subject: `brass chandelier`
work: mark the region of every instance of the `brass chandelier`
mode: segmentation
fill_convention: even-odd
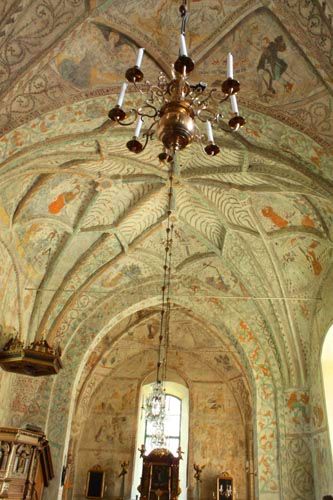
[[[180,44],[179,56],[171,69],[172,77],[170,81],[164,73],[160,73],[156,85],[147,81],[142,85],[144,77],[141,67],[144,53],[144,47],[139,49],[135,65],[127,70],[125,74],[127,80],[144,98],[144,102],[140,107],[127,110],[123,108],[128,82],[123,83],[116,106],[111,109],[108,115],[111,120],[122,126],[131,126],[136,122],[134,137],[125,144],[131,152],[138,154],[146,148],[148,141],[156,136],[165,148],[159,155],[160,160],[171,161],[175,151],[183,149],[193,142],[199,142],[207,155],[214,156],[221,152],[214,139],[213,129],[217,128],[229,132],[236,131],[245,124],[245,120],[239,113],[236,95],[240,89],[240,83],[234,78],[233,69],[233,57],[230,52],[227,57],[227,77],[220,88],[209,88],[205,83],[191,84],[189,80],[189,75],[194,69],[194,62],[188,55],[186,43],[186,26],[188,18],[187,0],[184,0],[179,9],[181,17]],[[220,106],[229,100],[231,107],[231,116],[229,120],[225,119]],[[142,126],[147,123],[147,128],[142,133]],[[205,124],[206,130],[205,135],[201,129]]]

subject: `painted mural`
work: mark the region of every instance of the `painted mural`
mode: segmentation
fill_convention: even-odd
[[[302,42],[309,45],[309,37],[318,35],[299,26],[297,42],[283,25],[285,18],[292,17],[296,5],[283,3],[284,7],[272,5],[272,11],[253,0],[245,2],[213,1],[193,1],[188,30],[188,44],[201,72],[209,82],[221,80],[220,66],[225,67],[225,54],[229,49],[234,51],[238,75],[243,85],[242,97],[244,104],[257,111],[260,102],[260,111],[267,113],[329,144],[332,133],[330,121],[332,104],[330,94],[316,64],[304,57],[300,46]],[[145,74],[150,79],[157,76],[160,68],[169,72],[170,63],[176,58],[178,50],[170,33],[179,31],[178,6],[171,0],[155,2],[150,6],[136,2],[119,2],[110,6],[106,0],[98,7],[94,1],[86,8],[91,10],[90,17],[75,27],[69,26],[56,46],[45,53],[44,57],[38,62],[36,75],[27,71],[14,88],[9,90],[3,104],[0,119],[4,132],[51,109],[95,96],[117,93],[128,62],[134,61],[137,48],[142,45],[146,47]],[[322,41],[328,40],[324,27],[321,36]],[[49,27],[50,35],[56,38],[56,31]],[[83,13],[78,10],[75,14],[79,20]],[[60,14],[56,10],[48,15],[55,16]]]
[[[87,469],[97,460],[107,471],[108,491],[111,496],[116,496],[121,484],[117,473],[119,466],[119,456],[130,463],[127,489],[130,490],[135,451],[134,447],[137,424],[140,386],[145,375],[154,373],[154,350],[143,351],[141,347],[149,341],[156,345],[156,340],[150,336],[151,325],[154,320],[154,309],[145,311],[147,319],[136,326],[131,327],[129,332],[116,343],[116,349],[110,349],[105,339],[95,352],[94,374],[89,376],[91,380],[81,395],[74,431],[76,442],[75,448],[80,465],[76,468],[72,481],[77,497],[81,499],[83,479]],[[247,452],[245,445],[245,422],[242,410],[242,399],[231,390],[228,382],[242,375],[235,364],[235,356],[229,353],[228,370],[222,370],[219,362],[214,368],[202,370],[203,357],[207,358],[219,352],[217,346],[213,352],[203,348],[201,337],[195,336],[196,330],[184,311],[178,310],[175,322],[171,333],[172,343],[169,362],[171,379],[184,382],[178,371],[190,382],[190,405],[193,418],[190,424],[189,450],[186,454],[186,460],[206,463],[205,474],[202,486],[203,498],[209,498],[215,487],[216,476],[226,468],[234,473],[239,499],[246,498],[244,477]],[[187,353],[182,355],[174,350],[182,343],[184,338],[177,325],[182,325],[182,330],[187,327],[186,336],[194,338],[186,347]],[[194,486],[194,477],[189,469],[189,494],[193,496]],[[218,342],[214,332],[207,332],[213,342]],[[201,360],[194,354],[197,349],[201,349]],[[239,437],[239,441],[231,443],[235,432]],[[229,440],[231,446],[221,446]],[[111,458],[105,447],[112,450]],[[208,383],[210,388],[209,395],[207,391]],[[245,385],[243,390],[248,395]],[[95,388],[92,392],[91,383]],[[227,350],[227,345],[222,352]]]
[[[234,52],[235,73],[242,83],[240,102],[248,123],[239,135],[228,135],[216,130],[216,140],[222,150],[220,157],[207,158],[197,144],[180,154],[175,176],[174,249],[172,371],[192,383],[194,462],[206,461],[204,491],[212,492],[213,476],[225,468],[233,472],[239,484],[249,471],[260,500],[319,498],[333,489],[324,401],[318,371],[321,343],[332,317],[331,279],[333,218],[331,87],[332,68],[331,31],[326,8],[299,0],[273,2],[217,0],[192,0],[187,38],[198,70],[193,76],[218,85],[224,77],[226,51]],[[85,472],[77,463],[80,429],[84,426],[92,446],[88,465],[103,462],[110,472],[108,490],[118,497],[118,463],[113,456],[132,461],[138,386],[154,369],[159,323],[159,309],[167,203],[167,167],[159,162],[160,145],[155,139],[141,155],[131,156],[124,145],[134,131],[113,127],[106,114],[114,104],[127,65],[133,61],[138,47],[145,46],[144,73],[150,79],[167,70],[177,55],[178,4],[172,1],[93,1],[84,3],[50,0],[47,4],[34,0],[29,8],[4,1],[0,7],[0,100],[0,306],[0,348],[16,330],[26,343],[42,334],[62,347],[64,368],[57,377],[41,381],[0,373],[0,396],[0,425],[36,424],[48,431],[58,480],[68,452],[72,465],[67,500],[78,475]],[[255,453],[246,469],[244,422],[251,422]],[[136,106],[138,93],[128,92],[125,106]],[[223,442],[222,420],[230,446],[220,452],[218,444]],[[106,373],[118,380],[119,390],[108,385]],[[56,482],[50,485],[50,496],[58,495]],[[203,441],[194,435],[196,425],[202,431]],[[126,363],[129,357],[140,359],[140,363]],[[102,450],[109,447],[114,450],[112,457]],[[64,440],[67,429],[71,444]],[[229,388],[219,393],[220,384]]]

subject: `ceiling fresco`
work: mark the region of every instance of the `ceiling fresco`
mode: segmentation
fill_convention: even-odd
[[[77,301],[86,300],[91,310],[107,296],[128,287],[138,291],[142,282],[161,280],[161,256],[167,205],[167,167],[158,162],[159,145],[155,142],[139,157],[131,158],[125,148],[126,133],[103,125],[92,131],[59,136],[57,125],[45,141],[26,146],[5,160],[1,194],[2,206],[1,212],[2,240],[10,249],[4,262],[11,258],[17,269],[18,287],[10,289],[19,305],[19,319],[23,336],[46,332],[49,337],[66,343],[64,336]],[[330,181],[323,182],[316,163],[311,165],[311,169],[297,159],[281,154],[273,143],[270,149],[258,145],[244,133],[244,140],[219,136],[224,152],[220,158],[207,159],[199,149],[179,154],[175,175],[174,211],[175,237],[174,265],[176,269],[174,291],[175,298],[194,293],[207,297],[207,305],[228,295],[223,308],[225,316],[239,314],[239,301],[250,312],[260,310],[264,321],[271,322],[274,317],[280,320],[273,326],[275,341],[282,350],[279,355],[282,359],[289,350],[295,348],[305,364],[312,317],[320,284],[331,261],[332,210],[330,203],[332,189]],[[6,318],[6,326],[18,326],[16,318],[14,325]],[[62,108],[59,113],[59,121],[64,112]],[[327,172],[325,160],[321,167]],[[16,177],[24,181],[14,183]],[[254,300],[243,300],[253,295]],[[104,317],[108,322],[111,312]]]
[[[140,155],[130,154],[125,145],[134,131],[113,125],[106,115],[115,103],[127,67],[133,63],[138,46],[146,48],[142,70],[151,82],[163,71],[168,74],[178,52],[179,0],[2,0],[0,10],[0,348],[16,330],[26,343],[42,336],[62,347],[64,368],[55,378],[29,379],[30,400],[26,395],[26,377],[9,377],[3,393],[13,395],[11,406],[0,408],[0,419],[13,426],[28,421],[47,429],[56,470],[61,471],[73,414],[73,435],[81,426],[93,397],[113,377],[151,378],[156,360],[163,261],[168,200],[168,166],[157,160],[162,148],[155,138]],[[243,416],[255,409],[258,457],[258,481],[262,498],[277,498],[280,478],[289,486],[280,493],[284,498],[315,498],[302,493],[303,473],[298,476],[299,468],[307,458],[309,429],[313,419],[311,405],[322,415],[318,362],[324,330],[332,322],[333,154],[333,69],[332,2],[328,0],[326,11],[318,0],[189,0],[191,14],[187,30],[189,52],[197,63],[192,79],[218,85],[224,78],[227,51],[234,53],[235,75],[241,80],[240,107],[248,123],[235,135],[216,130],[216,141],[221,149],[220,156],[208,158],[197,144],[176,155],[172,217],[174,225],[170,374],[188,383],[225,383],[231,390]],[[130,90],[124,103],[129,109],[141,102],[139,93]],[[315,430],[319,449],[328,422],[321,419]],[[8,375],[0,372],[0,383]]]
[[[161,70],[170,73],[170,65],[176,58],[178,49],[171,34],[178,31],[178,2],[171,0],[152,2],[134,1],[120,2],[100,1],[82,2],[66,0],[44,4],[36,0],[29,8],[24,8],[23,2],[3,2],[3,39],[2,88],[0,124],[4,132],[61,105],[103,94],[116,95],[125,70],[140,45],[146,48],[144,67],[146,77],[151,80]],[[299,1],[262,2],[258,0],[238,1],[216,0],[191,1],[191,14],[188,27],[189,49],[197,63],[197,70],[193,77],[203,78],[209,83],[220,82],[223,77],[227,52],[232,49],[235,59],[235,71],[242,84],[241,103],[246,106],[272,116],[306,133],[324,145],[332,147],[332,87],[330,83],[332,76],[332,38],[327,18],[322,13],[320,7]],[[296,15],[297,29],[290,30],[289,23]]]

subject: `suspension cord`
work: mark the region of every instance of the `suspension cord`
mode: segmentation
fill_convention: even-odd
[[[188,4],[187,0],[183,0],[181,6],[180,4],[179,10],[181,17],[181,28],[180,33],[185,35],[186,31],[186,26],[189,16],[188,8]]]
[[[173,257],[172,251],[173,243],[174,225],[175,224],[171,223],[170,230],[170,237],[169,256],[168,263],[167,286],[166,309],[164,339],[164,349],[163,372],[163,381],[167,380],[166,379],[167,362],[168,354],[169,343],[170,323],[171,301],[170,295],[171,287],[172,255]]]
[[[159,339],[158,356],[156,375],[156,381],[161,383],[161,373],[163,381],[165,377],[165,361],[166,357],[165,354],[167,345],[166,343],[168,335],[170,311],[170,289],[171,267],[172,243],[173,229],[173,225],[171,222],[172,204],[173,194],[173,176],[174,160],[170,162],[169,177],[168,203],[167,210],[167,222],[166,233],[165,252],[163,270],[162,300],[161,309],[161,315]],[[161,371],[161,366],[162,368],[162,374]]]

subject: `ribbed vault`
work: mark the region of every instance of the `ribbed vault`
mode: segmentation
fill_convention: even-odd
[[[160,279],[163,237],[167,205],[167,167],[157,161],[159,146],[154,140],[145,152],[133,159],[124,147],[127,131],[116,129],[102,119],[100,125],[86,131],[66,133],[59,134],[55,123],[54,135],[24,148],[4,161],[2,179],[2,240],[7,252],[16,263],[19,286],[11,291],[19,305],[15,326],[28,338],[43,335],[61,341],[63,347],[74,332],[70,318],[80,302],[85,301],[92,308],[124,286],[140,287],[141,282]],[[209,159],[196,146],[178,156],[175,177],[175,198],[174,215],[176,231],[174,264],[177,281],[173,294],[182,296],[192,293],[187,284],[195,275],[197,282],[195,293],[209,300],[220,300],[228,315],[241,308],[247,311],[239,321],[258,313],[270,331],[271,343],[285,380],[295,384],[304,384],[312,317],[318,299],[317,292],[331,256],[331,225],[330,202],[332,191],[331,181],[323,178],[313,164],[278,150],[278,145],[260,146],[243,136],[221,136],[217,139],[223,150],[221,157]],[[106,105],[103,97],[102,104],[98,98],[94,107]]]
[[[1,348],[15,329],[25,342],[43,336],[63,347],[65,368],[58,378],[42,382],[44,396],[53,388],[51,403],[46,396],[35,416],[41,425],[52,422],[52,412],[61,398],[76,401],[87,379],[88,360],[102,349],[103,339],[115,334],[115,325],[129,336],[128,322],[142,309],[158,308],[162,275],[162,254],[167,208],[167,167],[156,159],[161,147],[155,138],[141,155],[130,155],[125,146],[133,130],[113,127],[106,114],[114,104],[126,68],[140,45],[146,48],[143,70],[150,81],[162,70],[167,73],[178,52],[172,34],[178,32],[178,2],[171,0],[12,1],[4,0],[0,7],[0,126],[3,134],[0,139],[0,280]],[[322,336],[321,327],[331,315],[328,294],[332,271],[333,180],[332,175],[332,29],[328,14],[319,1],[190,0],[189,46],[197,67],[192,79],[220,84],[227,51],[233,51],[236,64],[235,71],[243,86],[239,102],[248,125],[237,134],[216,133],[221,155],[209,159],[196,144],[178,155],[175,166],[173,220],[175,225],[172,298],[175,308],[192,319],[194,329],[204,318],[235,351],[252,381],[253,402],[260,372],[269,378],[272,388],[308,387],[317,366],[312,353],[319,353]],[[286,64],[286,71],[269,82],[258,64],[264,52],[280,36],[286,45],[276,56]],[[141,97],[134,91],[126,96],[126,107],[135,106]],[[59,444],[62,427],[52,429],[54,442]],[[208,347],[216,347],[209,333],[205,338]],[[273,404],[283,407],[281,394]],[[58,419],[67,426],[67,415]]]

